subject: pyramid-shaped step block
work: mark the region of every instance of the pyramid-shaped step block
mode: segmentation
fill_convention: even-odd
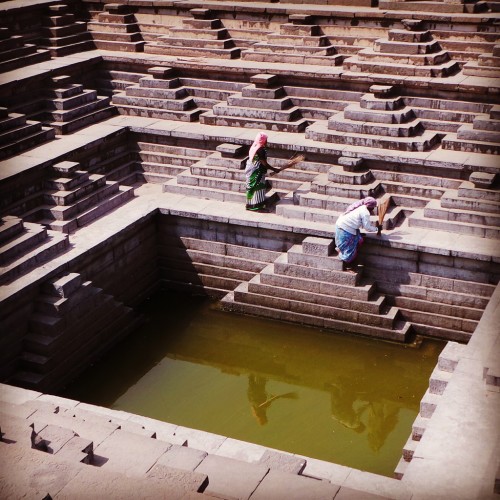
[[[51,55],[49,51],[44,49],[38,49],[36,45],[32,44],[24,44],[24,38],[20,35],[15,35],[11,36],[9,28],[4,27],[0,27],[0,72],[5,72],[49,60]]]
[[[48,15],[42,19],[42,37],[40,45],[48,49],[52,57],[59,57],[95,48],[91,38],[86,28],[86,23],[74,20],[74,16],[68,12],[68,6],[63,4],[56,4],[48,7]]]
[[[397,137],[380,135],[338,131],[329,129],[329,125],[321,122],[317,122],[308,126],[306,130],[306,139],[316,140],[314,141],[353,145],[372,148],[407,151],[417,151],[421,152],[428,151],[438,144],[440,140],[439,134],[429,130],[425,130],[420,135],[412,137]],[[339,117],[332,121],[336,127],[338,123],[345,124],[346,128],[357,122],[350,121]]]
[[[29,220],[38,222],[53,230],[69,233],[86,224],[100,217],[133,197],[133,188],[126,186],[120,186],[117,182],[107,181],[105,176],[97,174],[90,174],[79,169],[79,164],[74,162],[63,162],[52,166],[56,176],[46,182],[47,188],[43,194],[45,205],[35,208],[24,215]]]
[[[275,75],[259,74],[250,77],[251,85],[242,89],[242,93],[229,97],[228,102],[214,105],[212,110],[200,116],[200,123],[218,125],[240,126],[254,128],[259,127],[274,130],[297,132],[304,130],[308,123],[301,115],[299,108],[292,106],[290,101],[286,97],[283,87],[279,86]]]
[[[16,375],[16,380],[36,382],[31,388],[42,389],[52,384],[61,387],[87,365],[85,359],[93,358],[106,347],[120,339],[137,324],[137,318],[130,309],[117,302],[110,296],[103,293],[101,289],[93,287],[90,282],[84,282],[78,273],[70,273],[44,285],[41,297],[47,296],[65,300],[59,300],[65,306],[56,308],[49,314],[35,313],[30,320],[30,333],[24,338],[24,355],[20,373]],[[29,373],[35,374],[30,380]]]
[[[113,104],[118,107],[120,114],[136,116],[143,116],[184,121],[196,121],[201,111],[187,90],[181,84],[172,68],[161,66],[155,66],[148,70],[151,76],[141,78],[138,85],[128,86],[124,93],[115,94],[113,98]]]
[[[55,137],[55,131],[49,127],[45,127],[38,121],[27,120],[25,115],[17,113],[8,113],[7,108],[0,108],[0,159],[7,158],[44,143]]]
[[[182,19],[183,27],[172,27],[168,36],[157,37],[156,41],[148,43],[145,48],[145,52],[155,54],[191,56],[198,57],[202,55],[206,57],[225,58],[232,59],[240,57],[240,49],[235,46],[234,40],[230,37],[228,32],[219,19],[215,19],[213,12],[208,9],[196,8],[189,11],[195,19]]]
[[[145,43],[140,32],[140,29],[135,17],[130,11],[128,6],[124,4],[106,4],[104,7],[105,11],[98,14],[97,21],[88,23],[88,29],[92,36],[95,46],[99,49],[106,50],[132,52],[143,52]]]
[[[53,87],[48,90],[45,112],[43,114],[44,122],[55,130],[57,134],[62,135],[70,133],[92,124],[108,118],[116,113],[115,109],[110,105],[110,97],[98,96],[95,90],[84,89],[82,85],[71,83],[69,77],[62,76],[53,78]]]
[[[40,225],[22,221],[21,219],[7,217],[0,226],[0,284],[8,283],[18,278],[58,255],[69,247],[69,241],[66,235],[62,235],[48,230]]]

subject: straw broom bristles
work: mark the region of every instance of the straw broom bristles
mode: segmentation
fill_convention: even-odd
[[[378,221],[381,226],[389,206],[390,202],[390,197],[388,197],[379,205],[378,210]]]
[[[285,167],[283,168],[288,168],[296,165],[301,162],[305,159],[305,156],[300,154],[301,155],[295,155],[290,159],[287,162]]]

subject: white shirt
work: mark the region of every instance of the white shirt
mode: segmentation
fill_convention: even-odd
[[[338,219],[336,223],[336,226],[352,234],[356,234],[357,230],[363,228],[368,231],[376,231],[379,229],[371,223],[370,218],[370,213],[368,209],[365,205],[361,205],[361,206],[357,208],[346,214],[342,214]]]

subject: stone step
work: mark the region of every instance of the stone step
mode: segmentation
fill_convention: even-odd
[[[148,162],[142,161],[139,165],[139,171],[142,171],[147,174],[154,174],[165,175],[170,177],[174,177],[181,173],[185,172],[189,165],[182,165],[159,163]]]
[[[281,37],[282,44],[266,42],[259,42],[255,44],[248,50],[251,51],[278,54],[286,56],[289,55],[316,56],[334,56],[337,51],[333,45],[324,45],[320,44],[321,40],[315,37],[316,39],[316,45],[310,45],[303,42],[307,42],[302,37],[298,37],[301,43],[292,45],[288,43],[283,43],[286,41]]]
[[[117,33],[126,33],[131,34],[140,32],[137,24],[133,23],[129,24],[122,24],[103,22],[98,22],[92,21],[87,23],[87,29],[91,34],[94,40],[99,39],[99,36],[104,33],[108,33],[112,32]]]
[[[12,70],[40,63],[46,61],[50,60],[50,52],[45,49],[36,49],[36,51],[32,53],[23,56],[8,60],[2,61],[2,72],[12,71]],[[31,51],[29,48],[28,50],[30,53]]]
[[[19,257],[15,260],[4,267],[0,268],[0,284],[9,283],[32,270],[43,263],[69,248],[69,241],[66,235],[61,235],[49,230],[47,240],[29,252]]]
[[[10,262],[29,251],[40,244],[47,239],[47,233],[46,229],[38,224],[24,223],[22,232],[15,232],[15,239],[11,239],[3,244],[0,248],[0,265],[4,267]]]
[[[360,301],[355,299],[330,295],[325,295],[297,289],[285,287],[278,287],[261,283],[260,276],[258,275],[248,281],[248,292],[257,295],[261,295],[264,297],[274,297],[294,301],[310,303],[320,306],[324,306],[378,315],[383,313],[382,311],[386,309],[386,300],[385,296],[374,294],[369,301]],[[239,300],[236,291],[235,292],[235,300]]]
[[[429,420],[429,418],[425,418],[418,414],[414,421],[412,425],[412,432],[411,436],[414,441],[420,441],[427,427]]]
[[[472,334],[434,325],[430,325],[422,323],[412,322],[411,321],[412,331],[415,335],[449,341],[453,341],[467,343],[470,341]]]
[[[227,99],[227,105],[233,107],[256,108],[258,109],[282,111],[289,110],[294,107],[290,98],[286,96],[280,98],[270,99],[263,99],[248,97],[243,97],[241,93],[240,93],[230,95]]]
[[[48,89],[46,92],[46,96],[50,99],[63,99],[71,97],[82,94],[83,90],[83,85],[79,84],[69,84],[56,88],[56,87]]]
[[[205,252],[230,257],[235,257],[255,262],[266,263],[273,262],[282,252],[250,247],[222,242],[205,240],[186,236],[167,236],[162,233],[161,240],[161,244],[169,247],[176,247],[185,250],[189,250]]]
[[[431,131],[424,131],[420,136],[414,137],[387,137],[378,135],[374,135],[355,133],[338,132],[328,129],[327,123],[317,122],[308,126],[305,135],[307,139],[323,142],[338,143],[348,145],[377,148],[382,148],[391,150],[414,151],[424,152],[429,150],[439,143],[439,135]]]
[[[465,124],[460,127],[457,132],[457,139],[465,142],[470,140],[475,141],[490,143],[500,143],[500,131],[481,129],[477,127],[481,124],[475,121],[474,124]]]
[[[119,114],[130,116],[136,116],[169,120],[175,120],[185,122],[190,122],[197,121],[203,110],[199,109],[193,109],[185,111],[175,111],[156,108],[149,108],[131,105],[121,104],[117,106]]]
[[[473,225],[490,226],[494,228],[500,227],[500,213],[496,214],[492,212],[484,212],[465,210],[461,210],[456,208],[450,209],[446,209],[441,206],[440,200],[435,199],[429,201],[429,202],[424,209],[424,216],[429,218],[438,219],[443,219],[448,221],[468,223]],[[484,194],[478,193],[479,197],[483,198]]]
[[[403,457],[401,457],[394,471],[394,478],[398,480],[399,480],[403,479],[404,475],[405,474],[409,464],[409,462],[405,461]]]
[[[451,372],[441,370],[437,365],[433,371],[430,377],[429,392],[433,394],[442,395],[444,392],[451,378],[452,374]]]
[[[408,223],[409,227],[426,227],[441,231],[469,235],[484,238],[500,239],[500,231],[497,227],[476,225],[471,226],[469,222],[452,221],[445,219],[431,218],[424,215],[424,210],[417,210],[408,217]]]
[[[86,31],[86,23],[82,21],[77,21],[70,24],[56,26],[52,24],[41,28],[41,33],[47,38],[63,38],[71,35],[85,33]]]
[[[494,290],[494,286],[484,283],[479,283],[462,279],[449,278],[440,276],[435,276],[429,273],[425,274],[425,265],[420,273],[408,272],[404,283],[400,283],[400,278],[394,276],[393,281],[402,295],[411,298],[419,298],[427,301],[469,308],[484,310]],[[391,282],[392,274],[388,273],[384,270],[377,271],[372,268],[371,273],[381,286],[383,281],[384,290]],[[391,294],[395,291],[391,289]]]
[[[353,109],[348,106],[343,113],[338,113],[328,119],[328,129],[335,132],[344,132],[358,134],[373,135],[396,138],[413,138],[421,136],[425,133],[420,120],[414,117],[407,116],[408,121],[403,122],[397,122],[396,118],[388,122],[378,121],[379,116],[375,116],[371,113],[373,121],[365,119],[362,121],[358,121],[359,115],[346,112],[347,109]],[[395,114],[392,112],[388,112],[389,118],[394,118]],[[381,111],[376,113],[380,115]],[[352,118],[347,117],[352,115]]]
[[[279,290],[275,289],[272,290],[272,295],[261,295],[267,289],[256,283],[254,289],[257,293],[252,292],[248,283],[243,283],[234,289],[234,300],[238,302],[276,308],[276,309],[297,312],[326,319],[332,319],[350,322],[354,324],[360,323],[384,329],[393,329],[398,319],[398,310],[395,308],[390,308],[387,312],[382,314],[375,312],[371,313],[363,309],[362,305],[358,303],[359,309],[344,309],[341,303],[334,305],[324,305],[320,303],[311,302],[312,296],[302,297],[306,294],[297,294],[301,297],[293,298],[292,294],[288,294],[286,289]],[[367,304],[366,309],[370,309]]]
[[[146,79],[141,79],[140,85],[127,87],[124,95],[120,95],[114,96],[122,99],[124,104],[135,102],[133,99],[126,99],[127,97],[132,98],[145,98],[142,100],[150,99],[153,103],[162,100],[178,100],[185,103],[191,96],[187,89],[185,87],[181,87],[179,83],[167,88],[151,88],[144,84],[144,81],[149,81]],[[184,107],[179,107],[179,109],[187,109]]]
[[[90,181],[90,174],[86,171],[77,170],[72,173],[73,177],[62,177],[51,179],[46,180],[44,186],[47,189],[53,191],[68,191],[72,190],[76,188],[82,184]]]
[[[174,145],[150,143],[137,141],[137,147],[141,155],[142,154],[165,153],[170,159],[172,155],[182,157],[191,157],[195,159],[203,158],[214,152],[210,150],[186,147]],[[150,161],[152,158],[148,158]]]
[[[46,204],[53,205],[64,205],[66,206],[74,204],[77,200],[95,191],[95,190],[104,186],[106,182],[106,177],[103,175],[97,174],[93,174],[88,176],[88,181],[80,183],[75,188],[68,191],[52,191],[48,190],[43,193],[43,198]]]
[[[459,341],[463,338],[469,338],[474,331],[478,323],[478,321],[433,313],[426,311],[411,309],[398,305],[400,301],[395,301],[400,310],[403,317],[414,324],[425,325],[429,327],[438,327],[454,331],[458,334],[456,340]]]
[[[99,204],[79,214],[76,219],[78,227],[81,227],[105,215],[110,211],[128,201],[134,197],[134,188],[129,186],[119,186],[116,194],[106,198],[106,199],[100,201]]]
[[[412,439],[411,435],[406,442],[403,447],[402,454],[403,459],[407,462],[411,462],[412,459],[419,442]]]
[[[203,32],[203,38],[186,38],[177,36],[159,37],[156,42],[157,46],[175,47],[200,48],[223,50],[234,49],[235,47],[234,41],[230,38],[225,37],[221,38],[214,36],[214,38],[210,37],[211,32]],[[208,34],[210,36],[204,36]]]
[[[462,151],[474,153],[489,154],[499,154],[500,150],[498,143],[484,142],[480,141],[468,140],[465,142],[457,138],[455,134],[449,134],[441,140],[441,149],[455,151]]]
[[[26,117],[24,114],[14,113],[9,113],[6,118],[2,118],[0,121],[0,134],[1,132],[13,129],[18,129],[22,127],[26,124]]]
[[[199,116],[200,123],[210,125],[231,126],[247,128],[262,128],[268,130],[287,132],[302,132],[305,130],[309,123],[306,119],[299,119],[293,122],[278,122],[268,119],[256,119],[247,117],[235,116],[225,116],[215,115],[212,111],[208,111]]]
[[[88,105],[82,107],[77,110],[74,110],[78,117],[70,119],[66,116],[64,116],[62,121],[54,121],[49,124],[55,131],[57,135],[65,135],[76,131],[82,128],[99,122],[117,114],[116,107],[108,105],[110,98],[102,98],[102,99]],[[87,112],[90,108],[91,112]]]
[[[420,403],[420,415],[424,418],[431,418],[437,406],[441,400],[441,396],[431,393],[429,389],[427,389]]]
[[[24,137],[31,136],[35,134],[41,130],[42,126],[40,122],[36,121],[26,120],[21,126],[4,131],[0,133],[0,144],[6,144],[10,143],[16,139],[20,139]]]
[[[239,58],[241,52],[240,48],[217,49],[201,47],[186,48],[175,46],[171,46],[160,44],[160,42],[145,44],[144,53],[175,56],[190,57],[209,57],[233,59]]]
[[[478,212],[483,212],[495,214],[498,214],[500,210],[500,202],[496,199],[490,200],[485,197],[477,198],[468,198],[462,195],[464,193],[456,190],[446,190],[441,199],[441,206],[444,208],[448,208],[454,210],[458,209],[461,210],[468,210]]]
[[[444,317],[452,317],[457,321],[461,320],[470,322],[469,328],[479,321],[483,313],[483,309],[473,308],[450,304],[439,303],[417,298],[404,296],[396,296],[394,299],[394,305],[402,309],[410,309],[416,312],[420,312],[424,314],[429,313],[433,315],[441,315]]]
[[[202,266],[214,266],[216,272],[223,268],[230,270],[232,274],[234,271],[241,272],[247,279],[251,279],[255,274],[260,272],[267,263],[256,260],[243,257],[224,255],[217,253],[212,253],[208,250],[192,249],[177,247],[173,247],[165,250],[162,254],[162,258],[170,259],[171,258],[181,262],[185,261],[188,265],[199,264]],[[226,277],[230,277],[234,279],[240,279],[239,277],[227,275]],[[203,270],[204,275],[209,273]]]
[[[266,107],[267,99],[263,99],[258,107],[241,107],[238,105],[234,106],[228,103],[220,103],[215,105],[212,110],[213,114],[218,117],[250,118],[254,120],[260,120],[282,122],[299,122],[301,118],[300,110],[296,107],[291,107],[287,109],[272,109],[272,107]]]
[[[289,24],[291,25],[281,25],[280,29],[281,33],[277,34],[272,33],[266,36],[267,44],[270,45],[282,46],[287,45],[293,47],[301,46],[318,47],[331,47],[332,45],[327,36],[321,35],[319,26],[310,26]],[[259,43],[254,45],[258,47]]]
[[[16,46],[10,49],[1,51],[0,54],[0,63],[8,63],[9,61],[32,55],[36,52],[36,46],[32,44],[28,44],[24,45]]]
[[[95,99],[91,99],[90,101],[80,104],[78,104],[73,107],[48,112],[48,115],[56,122],[69,122],[83,116],[90,116],[93,112],[97,112],[106,107],[109,107],[111,97],[99,96],[95,96]]]
[[[104,185],[83,196],[79,197],[70,204],[66,205],[59,205],[47,208],[46,212],[47,218],[56,220],[57,221],[66,221],[77,218],[84,213],[91,209],[99,211],[99,205],[106,200],[112,199],[122,191],[129,191],[128,186],[120,186],[116,181],[106,181]]]
[[[97,49],[104,50],[116,51],[133,52],[144,52],[145,42],[143,41],[137,41],[135,42],[131,41],[127,42],[119,41],[112,41],[102,40],[98,38],[99,34],[93,31],[94,43]]]
[[[180,114],[194,109],[196,106],[191,96],[180,98],[171,99],[163,98],[140,97],[128,95],[128,88],[127,90],[127,95],[117,94],[113,96],[113,104],[116,106],[126,105],[130,107],[165,110]]]
[[[251,46],[248,49],[241,52],[241,59],[249,61],[294,64],[308,64],[330,66],[337,66],[341,65],[344,59],[344,55],[333,52],[332,55],[323,55],[292,53],[275,53],[270,50],[264,51],[262,50],[258,51]]]
[[[267,266],[260,272],[259,279],[261,284],[275,287],[286,288],[291,288],[317,294],[337,296],[338,297],[361,301],[367,301],[372,300],[376,292],[376,288],[373,282],[368,281],[361,279],[355,286],[351,283],[336,283],[328,281],[313,280],[288,274],[279,273],[273,264]]]
[[[24,228],[23,220],[21,218],[14,216],[5,216],[0,219],[0,245],[2,245],[23,232]]]
[[[448,76],[452,76],[460,70],[458,63],[454,61],[450,61],[437,65],[425,65],[419,66],[412,64],[391,63],[390,61],[386,61],[379,62],[375,60],[361,60],[356,56],[348,58],[342,63],[345,70],[354,72],[397,75],[403,77],[413,76],[418,77],[439,77],[443,78]],[[369,53],[375,57],[379,54],[370,49],[363,49],[365,55]]]
[[[51,99],[47,104],[47,111],[58,110],[56,111],[70,110],[72,109],[94,101],[98,98],[97,91],[88,89],[83,89],[82,92],[72,96],[60,98]]]
[[[230,292],[221,299],[221,306],[225,309],[240,313],[299,323],[329,330],[341,331],[404,342],[409,335],[410,325],[406,323],[397,324],[397,329],[391,330],[377,327],[367,324],[355,324],[351,322],[317,316],[312,316],[304,313],[287,310],[282,310],[255,304],[238,302],[234,300],[234,293]]]

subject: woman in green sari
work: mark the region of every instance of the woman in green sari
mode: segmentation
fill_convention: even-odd
[[[265,195],[267,189],[266,182],[266,174],[268,169],[278,173],[280,170],[270,166],[267,161],[267,153],[266,149],[267,141],[267,136],[264,132],[259,132],[250,148],[249,155],[245,170],[246,182],[246,210],[264,212],[268,212],[265,206],[266,202]]]

